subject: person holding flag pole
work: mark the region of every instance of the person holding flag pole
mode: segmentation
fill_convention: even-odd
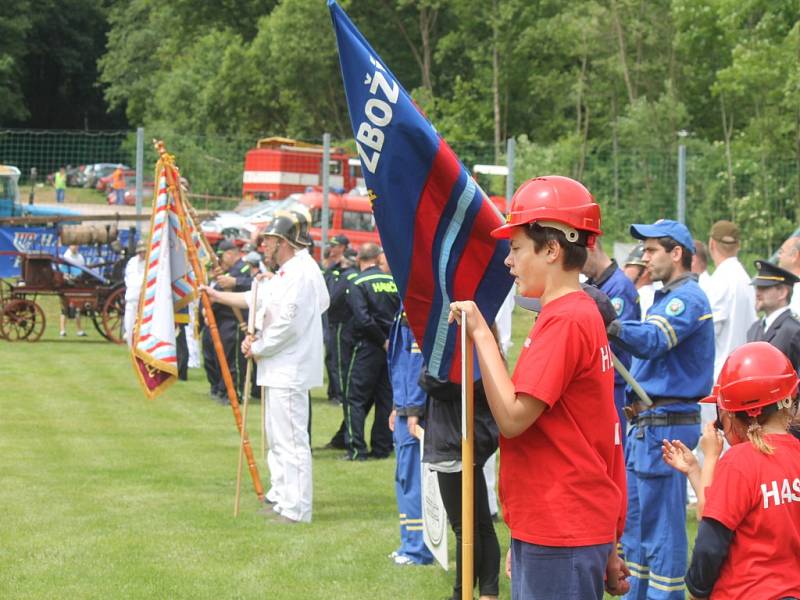
[[[154,142],[160,157],[155,170],[159,188],[155,191],[147,251],[144,284],[140,293],[138,315],[134,326],[131,356],[135,372],[148,398],[155,398],[177,379],[176,317],[178,312],[185,311],[195,297],[204,279],[200,256],[202,252],[201,234],[179,184],[180,176],[173,156],[167,153],[163,142]],[[236,391],[227,364],[208,294],[201,294],[202,303],[207,315],[211,337],[221,368],[229,400],[239,432],[244,436],[244,450],[254,489],[260,502],[264,502],[264,494],[247,435],[244,430]]]
[[[513,599],[555,600],[565,598],[602,599],[604,590],[616,596],[627,592],[629,571],[615,549],[625,523],[626,489],[620,426],[614,405],[612,356],[602,317],[594,301],[580,288],[579,275],[591,247],[600,233],[600,208],[583,185],[567,177],[551,176],[527,180],[515,193],[506,225],[494,230],[494,237],[511,239],[511,249],[506,262],[522,296],[540,299],[542,310],[525,342],[513,375],[509,377],[501,354],[484,316],[473,301],[451,302],[449,320],[461,323],[474,343],[489,405],[500,430],[500,494],[504,517],[511,530],[512,545],[507,558]]]
[[[415,338],[420,346],[428,372],[439,380],[461,383],[460,368],[462,351],[457,342],[459,331],[448,323],[449,306],[453,298],[472,299],[485,315],[496,315],[513,282],[502,261],[508,252],[508,241],[491,238],[490,232],[502,224],[502,216],[386,65],[334,0],[328,0],[336,38],[341,69],[354,136],[382,245]],[[464,598],[472,598],[471,548],[465,548],[462,593]],[[472,494],[462,495],[463,515],[472,515]],[[473,469],[466,467],[462,481],[465,486],[472,484]],[[472,521],[466,518],[464,533],[471,533]],[[468,457],[461,463],[471,465],[473,459]]]

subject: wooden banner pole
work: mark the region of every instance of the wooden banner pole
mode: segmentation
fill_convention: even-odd
[[[474,583],[474,443],[474,417],[473,346],[471,338],[467,335],[466,320],[466,314],[462,312],[461,331],[462,355],[462,517],[461,521],[462,531],[462,600],[472,600]]]
[[[251,357],[247,361],[244,391],[242,421],[243,422],[240,434],[240,443],[238,459],[234,514],[234,517],[238,517],[240,505],[241,482],[242,476],[242,466],[244,454],[244,447],[247,428],[247,418],[249,402],[251,391],[251,383],[254,359]],[[253,278],[252,289],[251,309],[248,316],[247,335],[254,335],[255,331],[255,317],[257,305],[258,293],[258,281]]]
[[[210,299],[205,292],[201,292],[200,296],[210,334],[229,400],[238,430],[242,434],[242,419],[237,394],[228,366]],[[161,158],[167,165],[166,172],[168,176],[168,183],[176,200],[176,210],[181,224],[180,233],[183,238],[192,268],[198,278],[202,277],[202,270],[194,243],[186,230],[186,214],[183,196],[178,183],[175,179],[174,166],[172,159],[166,152],[163,143],[159,142],[156,146]],[[264,493],[250,445],[245,432],[245,454],[254,488],[259,501],[264,503]]]

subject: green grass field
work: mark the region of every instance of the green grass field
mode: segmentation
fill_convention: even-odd
[[[314,520],[311,525],[285,526],[269,523],[255,512],[259,508],[246,468],[243,474],[242,511],[238,518],[232,517],[239,438],[230,409],[208,400],[203,369],[192,369],[187,383],[178,383],[155,401],[147,401],[139,389],[125,348],[102,341],[87,322],[88,339],[75,338],[72,324],[67,338],[59,338],[54,302],[45,301],[49,322],[45,335],[38,343],[0,343],[0,515],[0,598],[123,598],[418,599],[443,598],[450,593],[453,574],[438,567],[396,567],[386,557],[399,543],[393,460],[352,463],[339,461],[340,452],[314,450]],[[313,392],[313,448],[324,446],[338,425],[342,409],[328,405],[321,388]],[[249,422],[254,450],[259,454],[258,405],[251,405]],[[515,350],[530,322],[523,314],[515,318]],[[503,553],[508,546],[508,528],[497,525]],[[508,581],[501,575],[501,597],[509,598]],[[259,462],[262,481],[267,475]]]

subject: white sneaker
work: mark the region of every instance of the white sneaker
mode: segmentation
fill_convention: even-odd
[[[81,330],[77,332],[77,336],[80,337],[85,337],[88,335],[82,330]]]
[[[59,334],[61,338],[62,337],[66,337],[66,331],[62,330],[61,330]]]
[[[399,554],[392,559],[395,565],[405,566],[406,565],[412,565],[416,564],[412,559],[404,555]]]

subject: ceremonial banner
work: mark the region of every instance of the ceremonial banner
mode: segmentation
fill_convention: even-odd
[[[178,173],[174,166],[161,159],[157,167],[158,188],[154,200],[144,279],[139,301],[138,311],[133,337],[132,356],[136,373],[148,398],[155,398],[177,379],[176,323],[188,322],[188,305],[194,299],[197,281],[186,257],[186,250],[181,231],[190,231],[190,226],[182,224],[177,205],[179,191],[177,187]]]
[[[337,40],[341,68],[355,140],[381,240],[414,334],[422,349],[429,372],[442,380],[460,381],[460,349],[457,343],[458,329],[447,324],[450,301],[455,300],[474,300],[488,322],[493,321],[513,282],[503,262],[508,252],[508,241],[491,239],[490,231],[503,223],[502,217],[455,155],[344,12],[333,0],[328,1]]]

